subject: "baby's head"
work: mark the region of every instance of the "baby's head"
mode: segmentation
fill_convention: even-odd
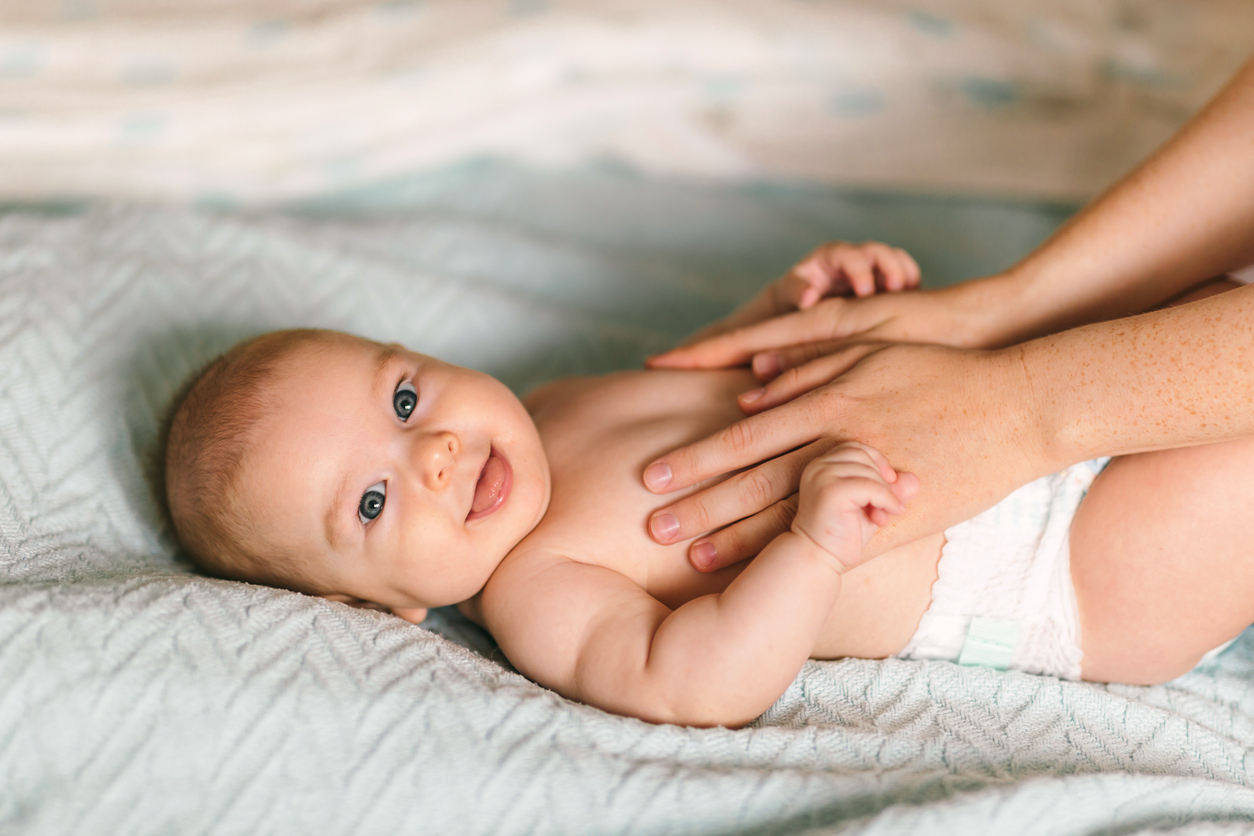
[[[403,349],[331,331],[297,330],[270,333],[238,345],[203,371],[177,406],[170,424],[165,459],[166,496],[180,542],[206,571],[220,576],[278,586],[356,604],[383,607],[416,623],[429,607],[458,603],[475,596],[507,553],[541,520],[549,499],[549,468],[534,425],[518,398],[493,377]]]

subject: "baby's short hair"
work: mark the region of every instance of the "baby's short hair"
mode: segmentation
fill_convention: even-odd
[[[270,546],[241,502],[237,482],[259,426],[276,408],[271,386],[282,361],[299,349],[333,339],[334,332],[304,329],[269,332],[240,343],[210,363],[192,381],[172,407],[165,437],[164,476],[165,497],[179,543],[201,569],[212,575],[317,593],[294,557]]]

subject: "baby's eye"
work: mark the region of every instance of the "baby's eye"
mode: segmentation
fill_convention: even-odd
[[[359,503],[359,520],[363,525],[378,517],[383,509],[385,502],[386,487],[384,482],[379,482],[369,487],[363,494]]]
[[[418,394],[412,382],[406,379],[400,383],[393,394],[393,404],[396,415],[402,422],[406,422],[418,404]]]

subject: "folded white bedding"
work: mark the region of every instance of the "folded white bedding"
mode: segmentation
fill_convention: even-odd
[[[426,628],[296,594],[196,577],[177,561],[144,477],[160,415],[184,376],[237,338],[265,329],[300,324],[352,329],[494,371],[518,388],[548,377],[628,366],[739,299],[819,237],[884,235],[917,251],[930,279],[998,266],[1014,254],[963,243],[992,239],[1023,250],[1057,223],[1062,213],[1025,206],[667,185],[601,171],[552,179],[502,167],[470,168],[396,185],[388,197],[395,210],[355,219],[224,216],[118,206],[65,216],[0,214],[0,831],[7,833],[719,833],[1226,832],[1254,818],[1248,757],[1254,744],[1254,659],[1244,638],[1215,662],[1161,688],[1107,687],[937,663],[854,661],[809,664],[783,698],[751,729],[734,731],[651,726],[568,702],[502,667],[490,638],[449,611],[437,611]]]

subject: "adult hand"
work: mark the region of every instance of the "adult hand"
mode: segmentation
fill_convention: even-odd
[[[932,345],[865,343],[844,347],[773,382],[742,408],[757,413],[714,435],[658,459],[645,468],[645,484],[656,493],[667,493],[740,468],[751,468],[653,513],[648,526],[655,540],[666,544],[714,531],[693,543],[689,558],[698,569],[709,572],[754,555],[790,524],[801,474],[808,463],[843,441],[856,440],[880,450],[895,469],[913,472],[920,480],[919,492],[905,512],[876,533],[867,547],[874,554],[964,520],[992,505],[1015,488],[1054,469],[1034,433],[1032,387],[1018,359],[1018,346],[998,351],[970,351]],[[806,392],[819,379],[824,385]]]
[[[754,553],[781,525],[786,503],[806,462],[839,440],[858,440],[881,449],[895,468],[913,471],[921,480],[920,492],[904,515],[876,534],[869,546],[882,548],[978,512],[1023,482],[1086,458],[1204,443],[1254,434],[1254,379],[1248,358],[1254,357],[1254,287],[1125,320],[1129,314],[1153,308],[1197,283],[1254,262],[1254,160],[1249,139],[1254,133],[1254,58],[1175,138],[1003,276],[935,292],[936,297],[978,303],[980,292],[994,293],[981,321],[968,303],[951,306],[962,315],[947,323],[941,307],[908,312],[933,294],[903,294],[842,301],[840,315],[811,319],[812,333],[749,331],[653,359],[654,366],[699,368],[747,362],[755,353],[815,340],[855,336],[990,347],[1048,334],[1052,336],[993,352],[964,352],[933,345],[836,348],[826,368],[797,371],[797,386],[848,370],[822,387],[654,462],[646,482],[662,493],[777,456],[716,486],[655,512],[650,527],[657,539],[669,542],[750,517],[708,539],[721,552],[711,560],[693,562],[711,568]],[[786,379],[744,406],[755,412],[796,391]]]
[[[782,370],[797,366],[846,346],[851,340],[926,343],[966,347],[988,347],[1010,343],[1019,327],[1017,285],[1004,276],[994,276],[942,289],[854,298],[830,298],[798,311],[701,336],[693,342],[647,360],[652,368],[715,368],[751,364],[759,379],[770,380]]]

